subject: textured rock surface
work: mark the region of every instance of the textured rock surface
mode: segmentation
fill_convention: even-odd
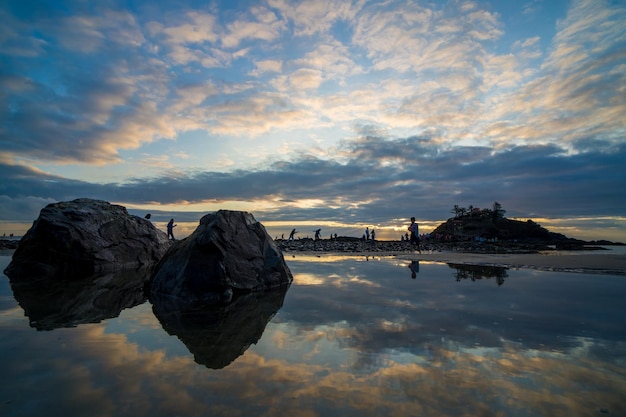
[[[41,210],[40,215],[31,228],[21,240],[5,273],[14,282],[51,278],[68,280],[79,279],[97,274],[154,265],[159,261],[170,245],[165,233],[155,228],[151,222],[139,217],[130,215],[124,207],[99,200],[85,199],[78,199],[73,201],[50,204]]]
[[[189,237],[175,243],[157,266],[151,281],[151,292],[154,297],[164,296],[175,297],[191,302],[228,301],[232,293],[267,289],[291,284],[293,277],[285,262],[282,254],[261,223],[257,222],[251,214],[246,212],[221,210],[204,216],[196,230]]]

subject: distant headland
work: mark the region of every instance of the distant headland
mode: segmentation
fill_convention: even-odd
[[[451,212],[455,215],[441,224],[430,233],[421,234],[421,250],[432,251],[449,251],[471,253],[536,253],[548,250],[604,250],[604,246],[625,244],[606,240],[586,241],[569,237],[559,233],[552,232],[532,220],[524,221],[509,219],[504,216],[506,212],[498,202],[494,202],[492,208],[461,207],[455,204]],[[339,236],[328,239],[316,239],[306,238],[289,240],[277,239],[280,248],[286,252],[301,252],[305,251],[322,252],[351,252],[378,253],[411,252],[416,249],[408,242],[408,234],[399,241],[377,241],[371,239]]]

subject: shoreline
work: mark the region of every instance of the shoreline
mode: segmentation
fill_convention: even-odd
[[[612,254],[602,250],[599,254],[591,253],[555,254],[541,253],[541,250],[527,245],[501,245],[497,247],[477,244],[451,245],[447,244],[425,245],[421,255],[404,242],[395,242],[379,241],[375,242],[349,241],[325,241],[297,240],[292,242],[276,241],[287,262],[290,258],[307,257],[315,257],[319,258],[340,256],[349,257],[395,257],[409,262],[414,261],[481,266],[486,267],[503,267],[509,269],[527,269],[547,271],[598,274],[626,276],[626,254]],[[1,248],[0,256],[12,256],[15,249]]]
[[[561,272],[616,275],[626,276],[626,255],[608,253],[604,251],[567,254],[541,253],[547,249],[543,245],[515,244],[485,245],[472,242],[465,242],[452,244],[430,243],[424,244],[421,255],[404,242],[375,242],[351,241],[347,242],[327,241],[290,241],[278,241],[277,243],[287,261],[300,256],[321,258],[337,256],[374,257],[393,257],[410,261],[431,262],[451,264],[471,265],[487,267],[503,267],[509,269],[526,269]]]
[[[325,257],[361,257],[376,258],[391,257],[411,261],[467,265],[489,267],[503,267],[509,269],[528,269],[545,271],[595,274],[616,275],[626,276],[626,256],[609,254],[603,255],[588,254],[575,256],[569,255],[548,255],[536,253],[522,254],[484,254],[457,252],[420,253],[394,252],[334,252],[312,251],[299,251],[297,252],[283,252],[286,261],[300,257],[316,257],[321,259]]]

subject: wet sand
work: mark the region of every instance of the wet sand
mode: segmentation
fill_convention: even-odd
[[[421,254],[405,242],[391,241],[372,241],[366,242],[357,239],[319,240],[304,239],[292,241],[281,240],[277,242],[285,257],[312,256],[320,258],[327,256],[360,256],[379,257],[392,256],[409,261],[433,262],[526,269],[620,275],[626,275],[626,253],[611,253],[607,250],[597,250],[597,254],[589,249],[579,252],[562,253],[544,250],[545,245],[516,243],[483,244],[474,242],[428,242],[422,246]]]
[[[532,254],[484,254],[466,253],[441,252],[437,253],[424,253],[400,254],[396,256],[409,260],[417,260],[425,262],[436,262],[488,266],[501,266],[518,269],[533,269],[555,271],[591,273],[618,275],[626,275],[626,255],[600,254],[560,255]]]
[[[626,276],[626,255],[602,254],[561,255],[547,254],[492,254],[453,252],[440,252],[426,253],[385,251],[387,252],[372,252],[366,251],[349,253],[329,251],[320,252],[316,251],[302,251],[295,253],[283,253],[287,260],[292,257],[311,256],[322,258],[329,256],[354,256],[385,257],[392,256],[409,261],[431,262],[486,266],[503,267],[514,269],[526,269],[597,274],[620,275]]]

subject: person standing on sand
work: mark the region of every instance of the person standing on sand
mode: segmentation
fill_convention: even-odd
[[[167,227],[167,235],[168,239],[175,240],[173,233],[173,228],[177,226],[177,225],[174,224],[174,220],[173,218],[168,222]]]
[[[408,229],[411,234],[410,239],[410,243],[417,246],[417,251],[421,254],[420,244],[419,243],[419,227],[418,225],[415,221],[415,217],[411,217],[411,223],[408,228]]]

